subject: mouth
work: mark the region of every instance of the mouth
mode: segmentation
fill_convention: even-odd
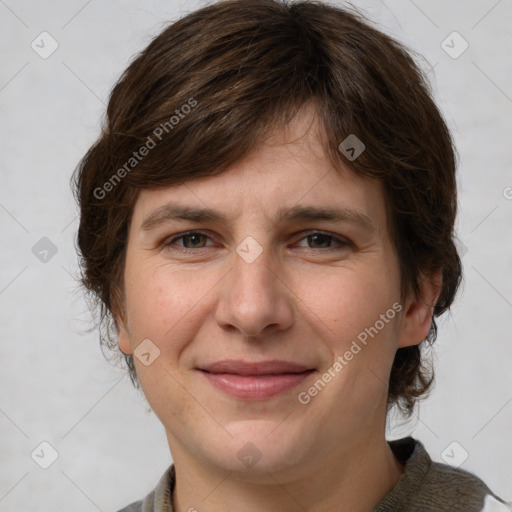
[[[225,360],[201,367],[197,369],[214,387],[233,397],[246,400],[264,400],[289,390],[297,386],[307,377],[316,370],[299,364],[278,360],[255,362],[251,362],[231,360]]]

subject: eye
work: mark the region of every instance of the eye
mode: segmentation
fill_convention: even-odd
[[[305,236],[300,240],[305,240],[308,244],[308,249],[338,250],[339,250],[351,245],[349,241],[345,239],[328,233],[317,231],[312,231]],[[312,248],[309,244],[313,244]]]
[[[200,249],[208,249],[213,245],[206,245],[207,241],[212,239],[208,235],[200,231],[188,231],[163,242],[163,246],[171,250],[175,250],[187,253],[193,253]],[[317,231],[311,231],[301,238],[300,242],[305,241],[309,245],[305,246],[296,243],[296,247],[301,247],[312,250],[318,249],[322,251],[333,250],[341,250],[352,245],[348,240],[328,233]]]
[[[185,252],[191,252],[196,249],[200,249],[207,248],[201,241],[201,237],[204,241],[211,238],[205,234],[199,231],[191,231],[182,234],[163,243],[165,247],[175,246],[177,241],[182,241],[184,245],[177,245],[178,250]]]

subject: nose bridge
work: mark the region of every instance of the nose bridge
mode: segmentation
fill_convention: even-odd
[[[232,274],[233,284],[236,286],[240,285],[238,291],[245,292],[248,294],[257,293],[261,291],[265,292],[266,296],[273,295],[275,286],[275,278],[276,271],[272,269],[275,263],[271,250],[268,246],[264,247],[257,242],[253,237],[248,237],[240,243],[236,249],[236,254],[233,259],[233,270]]]
[[[275,329],[286,329],[293,320],[293,314],[286,288],[278,278],[278,266],[270,248],[259,244],[253,237],[246,237],[237,247],[233,257],[233,263],[232,270],[225,281],[217,311],[217,321],[224,327],[231,326],[247,336],[257,336],[271,326]]]

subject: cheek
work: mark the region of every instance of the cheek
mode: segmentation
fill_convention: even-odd
[[[135,277],[127,281],[126,285],[128,301],[128,314],[133,320],[134,328],[139,329],[141,325],[155,334],[162,334],[162,330],[168,330],[187,317],[194,307],[208,291],[208,279],[198,279],[191,273],[186,273],[179,271],[174,271],[163,265],[155,269],[148,269],[141,272]]]
[[[162,265],[156,268],[146,268],[139,272],[130,274],[126,282],[127,306],[131,329],[130,336],[133,349],[144,339],[150,339],[158,348],[161,354],[149,365],[145,365],[134,356],[134,360],[139,381],[150,406],[164,424],[172,422],[181,423],[193,407],[189,395],[183,392],[182,383],[186,377],[181,374],[178,362],[186,346],[193,340],[200,325],[200,319],[202,299],[214,283],[209,283],[207,278],[199,279],[192,274],[174,271],[167,265]]]
[[[144,269],[131,277],[126,283],[128,314],[131,330],[131,341],[133,349],[143,340],[147,338],[157,345],[162,356],[160,363],[168,371],[177,371],[181,357],[186,349],[197,336],[208,315],[213,313],[212,299],[223,273],[179,270],[174,269],[169,265],[164,264],[157,267]],[[141,366],[140,373],[148,373],[147,367]]]
[[[195,401],[190,399],[190,395],[184,391],[180,376],[177,369],[168,364],[165,358],[169,356],[163,354],[149,366],[145,366],[135,358],[135,363],[138,379],[145,397],[152,410],[164,425],[182,425],[186,419],[197,415],[197,405]]]
[[[397,283],[392,269],[385,269],[379,266],[373,267],[368,265],[360,268],[331,268],[316,274],[304,274],[297,277],[291,287],[296,294],[298,306],[301,310],[301,314],[307,318],[309,323],[317,326],[330,342],[331,347],[336,350],[341,350],[361,333],[364,329],[374,325],[379,319],[399,298]]]

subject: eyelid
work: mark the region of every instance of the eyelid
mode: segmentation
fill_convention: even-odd
[[[343,236],[331,233],[331,232],[316,229],[312,229],[303,231],[296,234],[301,236],[297,241],[301,241],[305,239],[309,236],[318,234],[330,237],[338,244],[331,247],[317,249],[306,247],[303,248],[315,252],[320,251],[325,252],[342,248],[348,246],[354,246],[353,242],[347,238]],[[163,247],[170,247],[178,240],[183,239],[184,237],[196,234],[205,236],[207,239],[212,240],[212,237],[206,232],[197,229],[195,230],[191,230],[174,235],[170,238],[165,239],[162,244]],[[206,249],[211,248],[211,244],[210,246],[195,248],[180,247],[176,250],[187,253],[196,252],[201,249]]]
[[[202,235],[211,240],[213,239],[208,233],[201,230],[194,229],[196,230],[191,230],[173,235],[163,240],[162,245],[164,247],[168,247],[178,240],[182,239],[187,236],[190,236],[195,234]],[[177,250],[184,252],[196,252],[200,249],[206,249],[212,246],[205,247],[201,247],[197,249],[181,247]]]
[[[318,234],[327,236],[338,242],[340,246],[344,246],[348,245],[352,246],[354,244],[349,239],[341,235],[334,234],[330,232],[321,230],[316,230],[312,229],[314,230],[309,230],[303,231],[299,233],[301,236],[300,241],[309,236]],[[328,250],[329,248],[322,250]],[[310,248],[308,249],[315,250]]]

